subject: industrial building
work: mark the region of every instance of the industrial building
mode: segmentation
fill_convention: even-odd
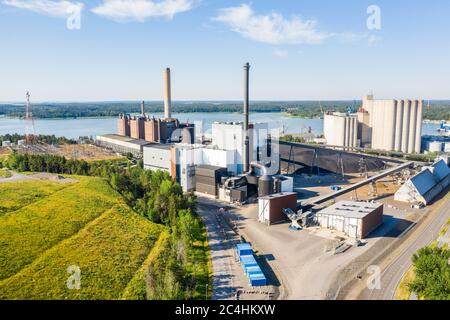
[[[287,192],[285,193],[281,193],[273,194],[265,196],[259,198],[258,203],[259,208],[258,213],[258,221],[265,224],[270,225],[286,221],[288,217],[283,213],[283,209],[289,208],[295,212],[297,211],[297,193],[291,192]]]
[[[328,113],[324,115],[324,134],[328,145],[347,147],[368,147],[378,150],[403,152],[404,153],[420,153],[422,144],[422,135],[423,102],[420,100],[375,100],[371,94],[363,98],[362,106],[355,114],[345,113]]]
[[[425,153],[450,153],[450,137],[445,136],[441,135],[436,135],[438,136],[426,136],[422,137],[422,143],[423,149]]]
[[[430,167],[423,167],[422,171],[411,178],[395,193],[394,199],[397,201],[405,202],[413,204],[420,204],[427,205],[431,202],[444,190],[450,185],[450,169],[444,160],[441,159],[436,162]]]
[[[316,213],[315,220],[322,228],[326,228],[342,232],[348,236],[355,239],[364,239],[373,231],[381,225],[383,221],[383,204],[379,203],[360,202],[350,201],[341,201]]]
[[[244,123],[242,122],[233,123],[219,122],[212,123],[212,140],[211,145],[214,149],[230,151],[229,156],[233,157],[231,162],[228,162],[229,170],[232,174],[237,175],[244,173],[245,149],[245,134]],[[255,162],[269,162],[276,166],[279,162],[276,153],[272,156],[270,152],[271,148],[270,138],[268,124],[264,123],[256,123],[252,124],[249,124],[248,135],[248,144],[249,152],[248,159],[249,163]]]
[[[164,72],[164,118],[160,119],[148,116],[145,115],[145,106],[143,101],[141,104],[141,114],[137,116],[132,116],[124,114],[120,114],[118,119],[117,128],[118,135],[130,137],[134,139],[143,140],[150,142],[166,144],[167,143],[194,143],[195,135],[195,128],[193,124],[183,124],[178,121],[178,119],[172,118],[171,85],[170,69],[168,67]]]
[[[372,129],[371,147],[378,150],[393,151],[408,153],[421,153],[421,140],[423,113],[423,101],[419,100],[375,100],[372,95],[363,97],[363,102],[362,109],[366,111],[370,117],[369,124]]]
[[[123,154],[130,153],[137,157],[141,156],[143,152],[145,146],[151,143],[144,140],[135,139],[128,137],[112,134],[108,134],[106,135],[101,135],[96,137],[96,144],[103,147],[114,151]]]
[[[155,171],[159,170],[167,172],[173,177],[176,177],[176,169],[173,160],[174,149],[172,145],[164,144],[159,144],[153,143],[146,145],[143,149],[144,165],[144,169]]]
[[[351,147],[359,147],[358,136],[358,119],[356,115],[352,114],[333,112],[335,113],[328,113],[324,115],[324,135],[328,145],[336,146]]]

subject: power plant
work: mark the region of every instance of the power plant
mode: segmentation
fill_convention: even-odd
[[[151,143],[162,143],[164,144],[174,142],[194,143],[195,128],[193,124],[183,124],[178,121],[178,119],[172,118],[171,85],[171,73],[170,68],[165,68],[163,75],[163,85],[164,107],[164,118],[158,118],[147,116],[145,113],[145,104],[142,100],[141,107],[141,114],[136,116],[132,116],[125,114],[120,114],[118,120],[118,135],[130,137],[139,140],[144,140]]]

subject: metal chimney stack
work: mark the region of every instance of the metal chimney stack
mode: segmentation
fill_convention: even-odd
[[[169,120],[172,116],[171,95],[171,73],[170,68],[166,68],[165,72],[164,73],[164,117]]]
[[[242,172],[247,173],[250,171],[250,157],[249,134],[249,78],[250,64],[246,63],[244,66],[244,104],[243,108],[244,122],[244,126],[245,142],[244,146],[243,165],[244,167]]]
[[[145,116],[145,103],[143,100],[141,103],[141,115],[144,116]]]

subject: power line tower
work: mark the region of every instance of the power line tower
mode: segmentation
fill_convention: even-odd
[[[31,96],[29,91],[27,91],[26,96],[26,100],[25,121],[25,132],[26,140],[27,144],[30,143],[35,135],[35,131],[32,107],[30,103],[30,98]]]

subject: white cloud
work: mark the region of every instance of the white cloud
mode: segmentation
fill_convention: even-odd
[[[273,51],[273,55],[279,58],[283,59],[288,58],[289,54],[290,53],[286,50],[277,48]]]
[[[194,0],[161,0],[157,1],[149,0],[103,0],[102,4],[92,9],[93,13],[118,21],[133,21],[144,22],[146,18],[153,17],[165,17],[172,19],[175,14],[188,11],[192,9],[194,5]]]
[[[333,34],[317,31],[317,22],[314,20],[303,20],[297,16],[293,16],[289,19],[285,18],[281,14],[274,12],[268,15],[256,15],[250,4],[242,4],[241,6],[222,9],[221,14],[213,19],[224,23],[230,27],[233,31],[238,33],[247,38],[260,42],[279,45],[282,44],[317,44],[334,35]]]
[[[55,17],[60,17],[65,18],[69,17],[72,13],[76,11],[81,11],[85,4],[79,2],[65,1],[36,0],[3,0],[2,2],[3,4],[21,9],[29,10],[37,13],[49,15]]]

